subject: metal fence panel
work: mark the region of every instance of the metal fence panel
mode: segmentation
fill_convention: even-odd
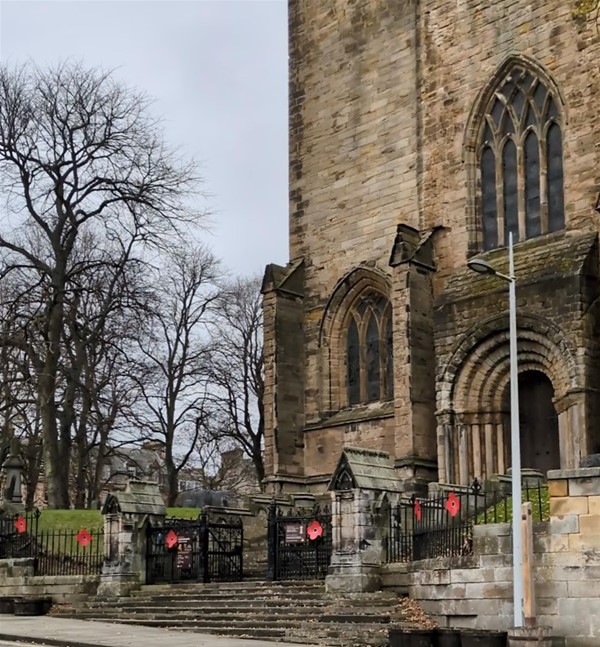
[[[160,526],[147,528],[146,559],[146,583],[193,581],[205,582],[218,581],[237,581],[243,578],[243,526],[241,520],[212,522],[203,514],[197,520],[181,519],[168,519]]]
[[[387,535],[384,539],[385,562],[406,562],[432,558],[470,555],[473,551],[473,526],[481,524],[512,522],[512,511],[511,502],[507,492],[502,490],[484,491],[476,480],[469,488],[454,492],[448,492],[437,497],[425,498],[412,497],[397,504],[391,513]],[[531,502],[536,520],[544,520],[548,518],[547,501],[548,497],[547,488],[543,485],[533,487],[525,486],[523,490],[523,500]]]
[[[332,536],[331,513],[328,508],[317,508],[310,510],[289,511],[286,515],[274,505],[270,507],[268,521],[268,578],[274,580],[324,578],[327,574],[332,552]]]
[[[95,575],[101,572],[104,559],[104,534],[102,529],[90,531],[83,529],[77,531],[68,529],[48,530],[41,529],[40,518],[44,513],[38,510],[26,514],[0,518],[0,558],[34,558],[34,575],[50,575],[54,576],[73,575]]]

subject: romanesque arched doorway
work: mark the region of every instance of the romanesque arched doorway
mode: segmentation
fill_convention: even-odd
[[[560,450],[558,417],[554,402],[554,388],[551,381],[541,370],[527,370],[519,374],[519,406],[520,428],[521,463],[523,468],[529,468],[545,473],[549,470],[560,468]],[[509,412],[510,390],[507,385],[504,396],[505,410]],[[506,446],[510,451],[510,439],[507,439]],[[510,465],[510,454],[507,458],[507,464]],[[508,432],[511,426],[507,425]]]
[[[506,474],[511,462],[510,431],[510,357],[507,318],[500,316],[482,322],[461,338],[438,375],[438,408],[437,412],[438,464],[440,480],[451,483],[468,484],[475,478],[483,480],[498,474]],[[550,469],[575,467],[587,452],[588,437],[585,394],[580,385],[573,353],[560,329],[543,319],[521,314],[519,318],[517,348],[519,370],[522,468],[530,467],[545,472]]]

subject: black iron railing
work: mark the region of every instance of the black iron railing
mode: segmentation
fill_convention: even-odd
[[[37,511],[25,514],[0,517],[0,558],[32,558],[34,562],[34,574],[39,575],[95,575],[100,573],[104,559],[104,534],[102,530],[94,530],[44,529],[43,512]]]
[[[331,512],[328,507],[308,509],[292,510],[285,513],[274,504],[269,508],[268,525],[268,579],[275,580],[324,578],[327,574],[332,554],[332,533]]]
[[[469,488],[445,492],[436,497],[422,498],[415,497],[401,501],[391,512],[387,535],[384,539],[385,558],[387,562],[402,562],[439,557],[470,555],[473,551],[473,526],[480,524],[512,522],[512,501],[505,490],[484,491],[476,480]],[[534,522],[549,519],[548,487],[541,485],[531,487],[524,485],[522,500],[531,502]]]

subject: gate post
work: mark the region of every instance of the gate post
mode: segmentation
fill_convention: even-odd
[[[326,587],[328,592],[367,592],[380,590],[380,575],[382,542],[375,518],[374,502],[368,491],[358,488],[348,490],[331,492],[332,502],[333,551],[328,574],[326,578]]]
[[[267,579],[273,581],[276,579],[277,571],[276,565],[277,559],[277,542],[278,538],[277,534],[277,506],[274,500],[272,501],[268,508],[267,541],[267,556],[268,560]]]
[[[102,510],[104,521],[104,560],[100,582],[97,594],[104,596],[119,596],[126,595],[132,590],[140,587],[146,581],[146,563],[147,527],[152,523],[162,523],[166,515],[166,508],[157,484],[151,482],[129,481],[125,491],[111,494],[107,497]]]
[[[210,580],[209,548],[209,541],[210,541],[207,515],[205,510],[203,509],[199,517],[199,532],[200,554],[200,581],[207,584]]]

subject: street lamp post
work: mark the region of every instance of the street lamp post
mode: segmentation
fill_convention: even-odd
[[[513,234],[509,231],[509,274],[505,275],[499,272],[483,259],[472,258],[467,264],[469,268],[478,273],[495,276],[509,283],[509,336],[510,358],[510,402],[511,416],[512,508],[513,556],[513,588],[514,610],[514,627],[520,627],[524,626],[523,615],[523,602],[524,594],[522,549],[521,502],[522,498],[519,406],[516,310],[516,280],[514,268],[513,245]]]

